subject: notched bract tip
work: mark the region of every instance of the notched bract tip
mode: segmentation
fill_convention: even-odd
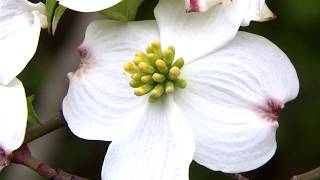
[[[278,122],[279,114],[284,108],[284,103],[283,103],[280,101],[273,99],[268,99],[263,106],[258,107],[258,111],[260,115],[261,114],[263,118],[264,119],[268,122],[275,126],[278,126]]]
[[[89,71],[87,70],[91,68],[93,64],[95,64],[93,60],[89,50],[86,46],[82,45],[79,48],[78,46],[78,51],[80,58],[80,63],[77,70],[73,72],[68,73],[68,77],[70,78],[75,77],[82,77],[80,76],[87,72]]]
[[[185,0],[185,5],[186,11],[187,13],[196,12],[204,12],[208,10],[210,8],[214,6],[224,4],[226,2],[230,2],[230,0]]]

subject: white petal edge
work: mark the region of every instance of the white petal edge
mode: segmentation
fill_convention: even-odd
[[[25,93],[24,88],[21,82],[17,79],[13,79],[7,86],[0,85],[0,97],[1,101],[0,106],[0,124],[1,122],[0,131],[0,147],[8,153],[8,154],[13,151],[17,149],[22,145],[24,138],[27,122],[27,106]]]
[[[160,39],[155,21],[149,21],[131,22],[127,23],[115,21],[102,20],[93,22],[88,26],[84,42],[79,48],[79,51],[82,56],[81,63],[79,69],[72,73],[68,74],[70,82],[68,92],[63,102],[63,112],[68,125],[74,134],[84,139],[112,141],[129,127],[138,119],[133,118],[143,110],[145,103],[148,103],[146,97],[138,97],[134,95],[134,90],[129,85],[130,76],[124,73],[123,66],[125,63],[131,61],[137,51],[144,51],[145,47],[153,40]]]
[[[122,1],[120,0],[59,0],[59,3],[64,6],[75,11],[84,12],[93,12],[102,10],[110,7],[113,6],[118,3]]]
[[[235,173],[249,171],[259,167],[265,163],[272,157],[276,150],[276,141],[275,136],[278,123],[267,111],[271,111],[269,104],[270,101],[282,108],[285,103],[293,99],[297,96],[299,89],[299,82],[295,69],[286,55],[277,47],[271,42],[260,36],[243,32],[239,32],[234,40],[222,49],[204,58],[186,65],[183,70],[182,76],[187,80],[188,84],[187,88],[176,93],[175,97],[177,104],[181,109],[193,130],[196,143],[195,161],[211,169],[231,173]]]
[[[249,25],[251,21],[255,21],[262,22],[271,20],[275,18],[277,18],[276,17],[273,12],[269,9],[265,2],[265,0],[250,0],[250,3],[248,12],[241,25],[242,26],[247,26]]]
[[[124,136],[117,140],[112,142],[106,155],[102,171],[102,180],[122,180],[126,179],[135,180],[189,180],[188,176],[189,166],[192,160],[194,152],[194,142],[191,130],[187,124],[181,113],[171,98],[170,98],[162,102],[158,102],[154,104],[149,104],[146,108],[136,127],[130,131]]]
[[[249,5],[249,0],[234,0],[231,2],[227,2],[217,5],[205,12],[201,13],[186,13],[183,2],[182,0],[160,0],[159,3],[155,9],[155,15],[159,28],[162,43],[164,47],[172,45],[176,48],[177,56],[182,56],[185,60],[187,62],[191,61],[206,55],[220,48],[233,39],[237,32],[243,19],[247,12]]]
[[[45,28],[47,25],[46,14],[46,9],[45,5],[41,3],[33,4],[27,1],[23,0],[12,0],[8,1],[0,1],[0,48],[2,53],[2,57],[0,61],[0,84],[6,85],[21,72],[34,55],[36,51],[40,34],[41,27]]]

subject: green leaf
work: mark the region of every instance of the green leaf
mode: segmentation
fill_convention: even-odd
[[[143,0],[122,0],[121,2],[107,9],[101,11],[102,14],[115,20],[126,21],[134,20],[136,16],[137,11]]]
[[[35,111],[33,106],[32,103],[34,99],[34,95],[30,95],[32,96],[27,97],[27,101],[28,115],[28,122],[32,124],[41,124],[40,120],[38,116]]]
[[[57,2],[56,0],[46,0],[47,11],[48,15],[47,13],[48,28],[48,31],[50,34],[51,30],[51,25],[54,12]]]
[[[66,9],[67,8],[61,5],[59,5],[56,9],[54,15],[52,23],[52,34],[54,35],[55,33],[59,22]]]

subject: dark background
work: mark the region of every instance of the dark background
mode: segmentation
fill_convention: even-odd
[[[305,0],[301,1],[283,0],[273,0],[267,2],[270,8],[279,18],[269,22],[261,23],[252,22],[249,27],[242,28],[242,30],[258,34],[263,36],[269,39],[279,46],[289,57],[296,68],[300,81],[300,92],[297,99],[287,104],[285,109],[280,115],[280,126],[277,132],[278,149],[275,155],[269,162],[259,169],[243,174],[252,179],[265,180],[276,179],[288,179],[294,175],[299,174],[320,166],[320,110],[320,95],[318,94],[320,89],[320,34],[320,1],[316,0]],[[68,129],[57,131],[61,136],[46,141],[47,144],[54,144],[59,140],[59,146],[54,146],[54,151],[47,155],[46,162],[55,167],[58,167],[72,173],[94,179],[100,179],[100,172],[103,160],[108,144],[107,142],[91,141],[82,140],[74,136]],[[42,32],[41,39],[37,53],[26,69],[19,77],[23,82],[25,86],[27,94],[33,94],[38,95],[50,77],[55,75],[55,71],[51,68],[55,62],[54,55],[61,50],[67,39],[73,32],[70,30],[76,20],[80,16],[79,13],[68,11],[63,17],[62,21],[54,38],[50,36],[44,31]],[[232,179],[232,177],[221,173],[212,171],[193,162],[190,169],[190,180]],[[156,0],[146,0],[138,12],[137,19],[153,19],[153,7],[157,4]],[[18,166],[8,168],[0,175],[0,179],[15,179],[13,175]],[[36,99],[36,109],[39,109],[40,104],[39,99]],[[37,175],[26,179],[43,179]],[[62,62],[75,61],[74,59],[64,59]],[[29,171],[31,170],[22,167],[22,171]],[[66,93],[66,85],[61,87]],[[58,97],[57,105],[62,103]],[[68,81],[65,76],[64,83]],[[73,71],[74,67],[67,70]]]

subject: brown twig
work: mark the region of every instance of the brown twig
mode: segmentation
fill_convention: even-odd
[[[231,173],[227,173],[224,175],[226,175],[230,178],[234,179],[235,180],[248,180],[250,179],[238,173],[233,174]]]
[[[14,163],[26,166],[38,173],[40,175],[44,177],[46,177],[52,180],[89,180],[89,179],[70,174],[60,169],[55,169],[51,167],[47,164],[40,162],[32,156],[32,155],[27,145],[23,145],[23,146],[14,152],[12,154],[9,158],[12,163]]]
[[[233,176],[235,180],[250,180],[244,176],[240,174],[234,174]]]
[[[312,170],[302,174],[293,176],[291,179],[292,180],[319,180],[320,178],[320,167],[316,168]]]
[[[25,138],[24,140],[24,144],[26,144],[32,141],[49,133],[60,128],[65,126],[65,121],[63,116],[61,112],[59,115],[58,115],[54,118],[48,121],[43,123],[36,127],[26,132]]]

